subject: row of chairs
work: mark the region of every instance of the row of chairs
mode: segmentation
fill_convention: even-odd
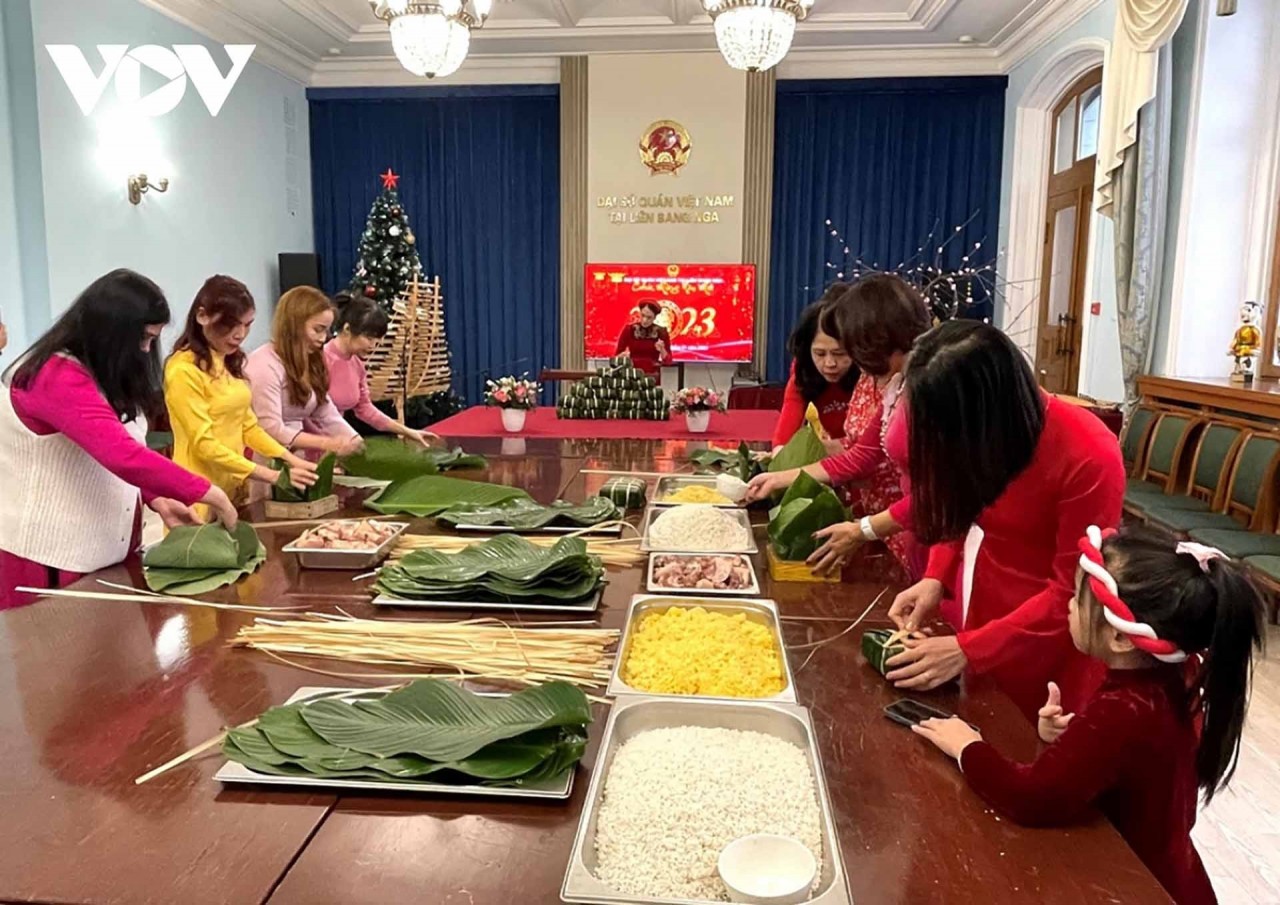
[[[1134,413],[1121,442],[1129,477],[1125,497],[1125,515],[1153,524],[1200,543],[1215,547],[1234,558],[1244,560],[1264,583],[1280,592],[1280,534],[1276,533],[1276,477],[1280,462],[1280,432],[1242,422],[1141,405]]]

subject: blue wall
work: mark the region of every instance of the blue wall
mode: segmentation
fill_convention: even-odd
[[[913,259],[933,263],[939,244],[945,269],[957,269],[976,243],[983,243],[976,260],[990,262],[997,248],[1005,77],[778,81],[777,93],[767,371],[771,380],[785,379],[790,361],[784,345],[800,310],[836,279],[845,263],[844,245],[872,269],[889,270]],[[829,234],[835,227],[844,243]],[[958,235],[954,228],[968,222]]]

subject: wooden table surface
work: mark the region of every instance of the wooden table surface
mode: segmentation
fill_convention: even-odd
[[[248,721],[304,685],[343,683],[225,644],[252,614],[135,603],[48,599],[0,617],[0,662],[8,673],[0,710],[0,900],[60,903],[465,903],[469,905],[536,905],[556,903],[607,711],[599,705],[589,750],[568,803],[224,788],[210,779],[223,760],[211,753],[138,787],[133,778],[217,733],[223,726]],[[862,625],[828,645],[791,650],[799,701],[812,710],[853,900],[858,903],[1168,902],[1167,895],[1102,818],[1069,829],[1029,830],[997,817],[968,790],[953,762],[881,714],[899,696],[860,658],[862,628],[884,626],[892,588]],[[606,477],[583,471],[616,467],[666,472],[678,469],[688,451],[684,442],[528,441],[468,442],[468,449],[492,456],[488,479],[526,487],[540,501],[592,493]],[[373,615],[362,588],[343,573],[303,571],[278,548],[301,531],[299,527],[262,530],[271,555],[258,573],[211,599]],[[887,586],[885,558],[864,560],[858,580],[839,585],[776,584],[760,569],[765,594],[779,601],[789,648],[836,636]],[[1032,756],[1035,734],[1000,692],[972,680],[923,698],[979,724],[988,738],[1013,755]],[[631,595],[640,590],[641,569],[611,569],[600,622],[618,628]],[[86,589],[99,577],[143,587],[137,567],[120,566],[80,583]]]

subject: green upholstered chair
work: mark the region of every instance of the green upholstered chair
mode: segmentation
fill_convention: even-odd
[[[1247,565],[1262,577],[1267,584],[1273,587],[1280,586],[1280,555],[1252,555],[1247,557],[1245,561]]]
[[[1147,449],[1149,445],[1153,428],[1158,420],[1159,410],[1149,406],[1139,406],[1133,412],[1126,427],[1121,442],[1122,454],[1127,476],[1137,476],[1144,465]]]
[[[1245,437],[1233,468],[1223,512],[1202,512],[1166,509],[1153,504],[1146,509],[1144,514],[1148,521],[1172,531],[1184,534],[1207,529],[1269,531],[1272,526],[1260,524],[1272,502],[1273,495],[1271,491],[1280,457],[1280,434],[1266,433],[1250,433]]]
[[[1132,512],[1144,516],[1152,506],[1163,509],[1205,512],[1223,508],[1229,475],[1246,433],[1242,426],[1221,422],[1210,422],[1201,433],[1191,465],[1191,479],[1185,494],[1170,495],[1154,485],[1133,488],[1126,493],[1125,506]]]
[[[1217,548],[1234,559],[1247,559],[1258,556],[1280,559],[1280,535],[1235,529],[1209,528],[1211,529],[1193,529],[1188,533],[1192,540]]]
[[[1129,479],[1126,486],[1126,498],[1132,493],[1154,491],[1170,494],[1175,493],[1179,467],[1188,443],[1192,439],[1202,422],[1193,415],[1169,412],[1160,414],[1152,430],[1152,437],[1145,458],[1138,475]],[[1130,509],[1126,500],[1126,509]]]

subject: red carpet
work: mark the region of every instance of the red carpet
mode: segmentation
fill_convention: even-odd
[[[529,413],[524,430],[517,435],[529,438],[584,439],[709,440],[722,444],[727,441],[769,442],[778,413],[772,410],[738,409],[712,415],[709,431],[697,435],[688,431],[683,416],[674,416],[668,421],[591,420],[560,420],[553,407],[541,407]],[[475,406],[431,426],[430,430],[446,438],[506,437],[498,408]]]

